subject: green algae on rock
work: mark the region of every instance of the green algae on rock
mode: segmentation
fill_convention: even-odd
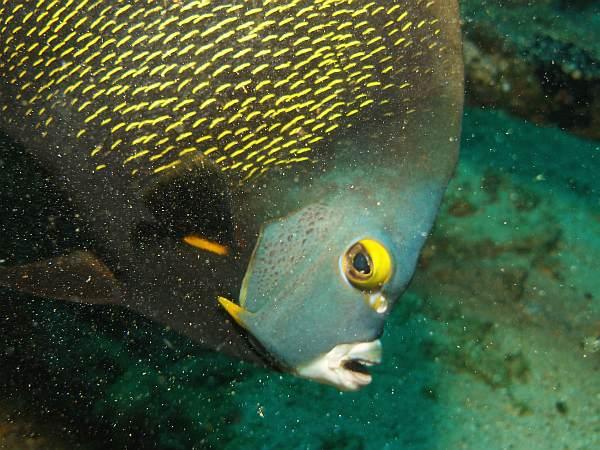
[[[497,106],[539,123],[555,124],[578,134],[600,139],[600,7],[596,2],[522,1],[462,0],[461,8],[464,21],[467,97],[469,102],[476,105]]]

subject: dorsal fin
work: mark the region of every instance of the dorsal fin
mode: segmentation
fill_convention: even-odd
[[[19,266],[0,268],[0,286],[42,297],[74,302],[96,304],[104,304],[119,303],[121,298],[121,289],[111,270],[91,252],[83,251],[76,251],[68,255],[57,257]]]

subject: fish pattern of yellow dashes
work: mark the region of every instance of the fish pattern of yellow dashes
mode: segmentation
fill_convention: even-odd
[[[443,56],[437,19],[426,12],[435,2],[423,0],[386,2],[362,0],[260,0],[224,2],[212,0],[0,0],[0,83],[4,84],[43,137],[68,121],[68,138],[79,141],[82,152],[87,152],[91,170],[124,170],[135,176],[165,172],[188,160],[211,160],[225,171],[238,172],[240,179],[248,179],[275,166],[311,161],[318,158],[319,152],[340,131],[375,113],[389,116],[410,113],[415,106],[411,99],[415,74],[424,78],[430,69],[421,63]],[[0,109],[6,118],[14,104],[0,95]]]

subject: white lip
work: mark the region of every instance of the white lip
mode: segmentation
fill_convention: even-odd
[[[372,380],[372,375],[354,371],[346,368],[345,364],[350,361],[356,361],[366,366],[372,366],[381,362],[382,346],[379,340],[374,341],[349,344],[341,344],[334,347],[331,351],[296,369],[296,371],[299,376],[334,386],[341,390],[348,391],[355,391],[369,384]]]

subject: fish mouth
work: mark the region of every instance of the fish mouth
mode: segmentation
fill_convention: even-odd
[[[373,377],[369,372],[369,368],[380,363],[382,354],[382,346],[379,340],[338,345],[327,353],[296,369],[296,373],[302,377],[334,386],[343,391],[356,391],[371,383]]]
[[[370,375],[368,367],[375,364],[371,361],[367,361],[359,359],[351,359],[343,362],[343,366],[345,370],[348,370],[357,373],[365,374],[366,375]]]

